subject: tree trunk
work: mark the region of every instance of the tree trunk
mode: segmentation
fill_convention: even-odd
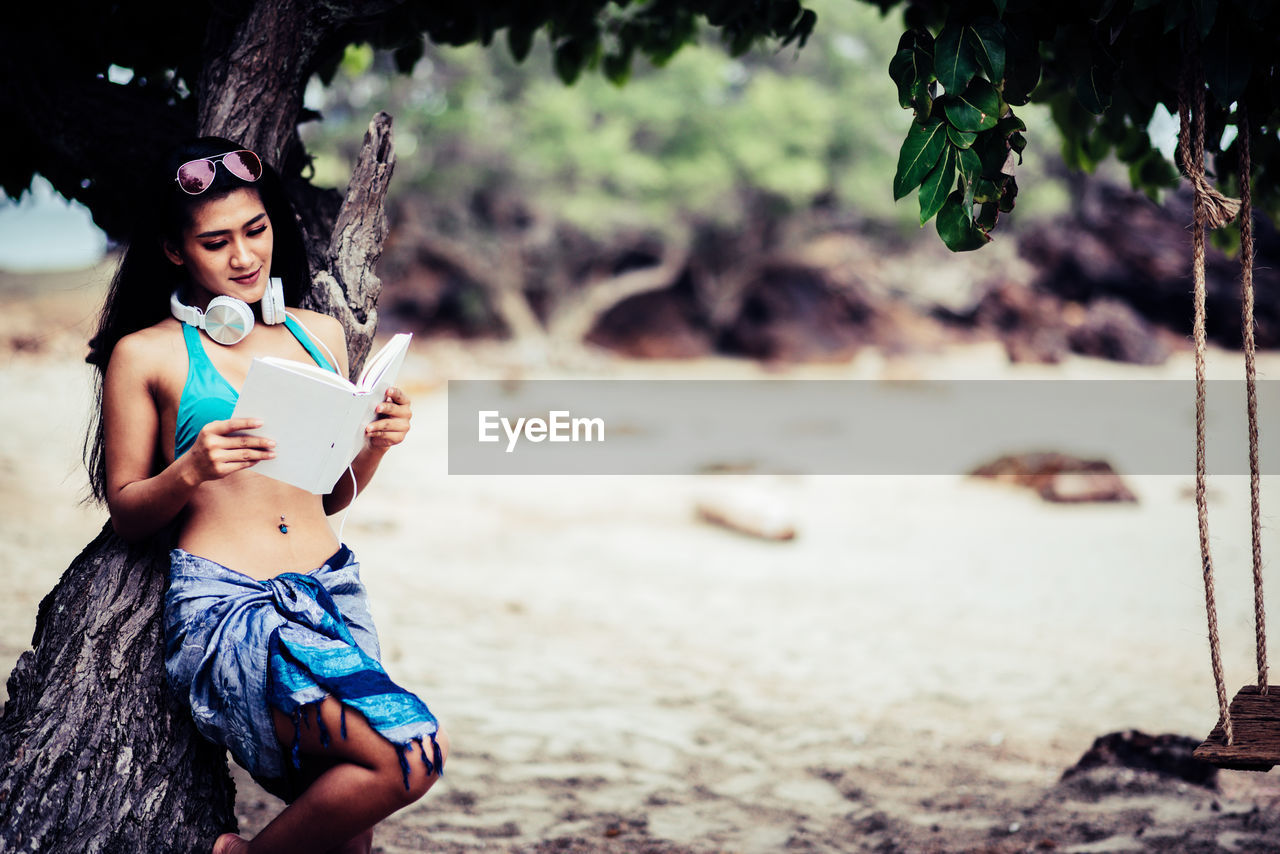
[[[182,702],[166,687],[161,615],[168,565],[165,534],[129,548],[107,525],[73,562],[53,591],[41,602],[31,649],[21,656],[8,681],[9,698],[0,721],[0,828],[0,852],[195,852],[209,849],[217,833],[234,829],[234,792],[224,751],[199,737]]]
[[[181,699],[171,696],[165,679],[161,611],[167,579],[169,534],[130,546],[114,535],[108,525],[71,565],[41,605],[31,650],[23,654],[8,680],[9,697],[0,720],[0,853],[37,852],[184,854],[209,850],[217,834],[235,829],[234,792],[225,752],[200,738]],[[384,201],[394,162],[389,116],[380,113],[372,122],[328,249],[311,247],[311,257],[324,259],[326,269],[317,270],[308,305],[335,315],[344,323],[353,375],[360,369],[374,334],[380,282],[373,273],[386,233]],[[248,103],[283,104],[290,117],[273,115],[263,130],[237,125],[239,112],[202,111],[202,132],[236,136],[279,160],[290,143],[310,58],[320,36],[313,30],[288,40],[275,39],[272,49],[298,52],[240,66],[237,52],[257,30],[229,24],[223,47],[206,65],[217,85],[235,91]],[[264,0],[249,10],[246,21],[294,10],[291,3]],[[301,209],[322,212],[305,229],[310,240],[333,229],[323,216],[326,206],[303,203]],[[272,87],[297,86],[293,101]]]

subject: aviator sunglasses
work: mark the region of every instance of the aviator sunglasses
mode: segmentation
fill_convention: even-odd
[[[183,164],[178,168],[176,180],[182,190],[194,196],[203,193],[213,182],[219,161],[233,175],[247,182],[255,182],[261,177],[263,170],[262,162],[254,152],[249,150],[238,150],[211,157],[192,160]]]

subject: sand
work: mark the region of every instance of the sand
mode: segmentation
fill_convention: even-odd
[[[454,749],[446,778],[427,798],[381,825],[374,844],[382,852],[452,851],[1280,851],[1280,789],[1273,776],[1224,771],[1217,792],[1145,773],[1108,770],[1065,785],[1059,777],[1100,734],[1129,729],[1202,737],[1215,720],[1190,475],[1130,477],[1137,504],[1057,506],[1017,488],[959,477],[710,476],[491,477],[447,475],[446,379],[490,377],[744,378],[749,377],[1190,377],[1189,355],[1148,370],[1077,358],[1056,369],[1010,367],[997,346],[982,344],[890,360],[869,352],[844,365],[778,370],[728,360],[635,364],[590,354],[569,367],[538,365],[508,346],[430,341],[416,345],[404,373],[415,406],[414,428],[346,519],[345,538],[360,555],[390,674],[426,699],[449,729]],[[0,317],[0,550],[7,596],[0,600],[0,671],[6,673],[30,641],[37,603],[106,518],[102,509],[78,503],[85,488],[78,456],[87,403],[88,372],[79,360],[96,290],[80,275],[39,282],[4,276]],[[1212,483],[1213,540],[1229,687],[1253,682],[1247,478],[1222,476]],[[705,499],[770,500],[797,526],[795,540],[770,543],[707,524],[694,510]],[[238,812],[252,833],[280,804],[239,774]],[[1280,481],[1263,480],[1264,555],[1276,554]],[[1236,376],[1236,358],[1214,352],[1213,375]],[[1267,355],[1262,375],[1280,376],[1280,357]]]

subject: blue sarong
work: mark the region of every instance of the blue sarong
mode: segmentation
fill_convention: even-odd
[[[343,703],[342,737],[346,737],[345,706],[358,710],[375,730],[398,748],[406,787],[414,741],[429,773],[442,772],[442,757],[435,739],[438,723],[423,701],[392,682],[379,663],[379,646],[355,556],[345,545],[321,567],[307,574],[289,572],[262,581],[180,549],[173,549],[164,617],[167,673],[171,686],[186,696],[197,728],[205,738],[227,747],[237,762],[268,790],[284,797],[298,794],[291,770],[299,767],[297,732],[303,708],[332,695]],[[275,708],[294,718],[295,739],[288,763],[276,735],[271,710]],[[330,737],[320,724],[324,743]]]

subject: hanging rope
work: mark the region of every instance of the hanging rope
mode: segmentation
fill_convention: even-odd
[[[1257,419],[1256,368],[1255,364],[1253,267],[1254,253],[1251,217],[1251,165],[1250,124],[1246,106],[1241,100],[1237,112],[1238,143],[1240,152],[1239,175],[1241,191],[1240,209],[1242,334],[1245,359],[1250,471],[1252,548],[1256,649],[1259,691],[1268,694],[1268,676],[1261,546],[1259,435]]]
[[[1188,35],[1179,84],[1179,108],[1180,128],[1178,150],[1184,172],[1193,185],[1193,235],[1194,315],[1193,334],[1195,349],[1196,398],[1196,484],[1195,493],[1212,667],[1225,743],[1229,745],[1233,742],[1233,730],[1222,667],[1212,564],[1209,539],[1206,490],[1205,437],[1205,304],[1206,300],[1204,235],[1206,226],[1215,227],[1226,223],[1222,218],[1230,206],[1214,199],[1223,199],[1208,183],[1204,176],[1204,84],[1193,35]]]

